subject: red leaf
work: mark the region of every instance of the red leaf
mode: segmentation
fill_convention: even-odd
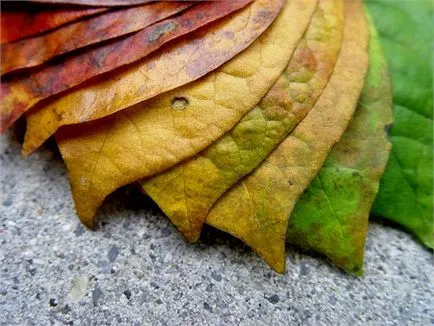
[[[84,17],[99,13],[107,10],[107,8],[75,9],[40,10],[35,13],[34,11],[2,11],[1,14],[0,26],[1,30],[0,36],[1,44],[15,41],[44,32],[74,21]]]
[[[92,18],[74,23],[56,30],[50,33],[4,45],[1,48],[1,73],[3,74],[17,69],[35,66],[41,64],[51,58],[88,45],[96,43],[130,33],[138,31],[161,20],[171,16],[188,8],[192,4],[188,3],[181,4],[177,3],[156,2],[155,3],[109,12]]]

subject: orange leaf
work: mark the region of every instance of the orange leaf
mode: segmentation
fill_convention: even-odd
[[[136,61],[143,58],[169,41],[195,30],[244,6],[253,0],[241,0],[236,2],[211,2],[200,4],[186,11],[179,16],[159,22],[125,38],[111,42],[58,63],[53,63],[43,66],[35,73],[24,76],[19,76],[1,85],[1,93],[0,98],[2,103],[0,120],[1,124],[1,131],[7,128],[23,113],[39,101],[66,90],[102,73],[110,71],[116,68]],[[69,108],[75,115],[84,116],[78,111],[87,107],[78,107],[75,101]],[[267,21],[271,21],[274,16],[260,19],[268,27]],[[111,83],[110,94],[116,87],[116,83]],[[250,33],[246,38],[256,38],[255,33]],[[234,52],[230,57],[237,53],[235,47]],[[155,69],[162,69],[158,64]],[[123,89],[129,93],[131,89]],[[160,78],[168,77],[161,74]],[[94,105],[99,106],[98,100]],[[90,92],[87,87],[85,93]],[[216,63],[224,63],[217,60]],[[106,115],[114,112],[102,114]],[[107,77],[102,80],[106,81]]]
[[[1,44],[11,42],[53,29],[62,25],[72,22],[81,18],[99,13],[108,10],[105,8],[79,9],[70,9],[40,10],[36,11],[28,11],[2,10],[1,14],[0,25],[1,32],[0,35]]]
[[[50,33],[4,45],[1,48],[1,73],[3,74],[17,69],[31,67],[39,65],[53,57],[96,43],[140,30],[170,16],[182,11],[192,5],[188,3],[183,4],[175,3],[159,2],[110,12],[65,26]]]

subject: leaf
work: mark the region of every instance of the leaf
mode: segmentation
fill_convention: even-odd
[[[95,212],[107,195],[119,187],[145,177],[154,175],[201,151],[229,130],[250,110],[260,101],[285,68],[295,47],[306,28],[317,1],[296,0],[287,3],[274,23],[261,37],[242,53],[219,69],[200,80],[105,118],[89,123],[65,127],[59,130],[56,137],[61,152],[67,166],[77,212],[84,223],[89,226],[95,226]],[[249,12],[244,13],[250,17],[256,12],[261,12],[263,17],[264,11],[258,9],[271,4],[270,0],[256,0]],[[242,25],[250,20],[241,19]]]
[[[286,69],[267,94],[256,107],[252,110],[227,134],[195,157],[172,168],[152,178],[141,182],[143,189],[160,207],[189,241],[197,241],[209,210],[215,201],[241,178],[254,169],[286,136],[305,116],[314,104],[325,86],[333,70],[342,41],[343,17],[343,2],[334,0],[321,0],[306,32],[296,49]]]
[[[64,125],[79,123],[97,119],[119,111],[162,93],[196,80],[218,67],[248,47],[272,22],[280,10],[284,0],[274,0],[265,2],[261,0],[227,18],[200,30],[186,38],[168,45],[150,56],[144,60],[132,65],[125,70],[102,76],[99,81],[88,85],[84,85],[38,109],[28,113],[27,130],[23,151],[27,155],[37,148],[60,127]],[[199,7],[192,8],[201,13],[201,8],[208,4],[204,4]],[[206,15],[211,15],[213,11],[208,10]],[[220,9],[216,14],[222,14]]]
[[[235,3],[229,2],[210,2],[196,6],[176,17],[152,25],[130,36],[119,39],[59,62],[48,63],[36,72],[24,76],[20,76],[8,82],[2,83],[0,98],[2,103],[1,125],[3,129],[7,128],[23,113],[39,101],[66,90],[96,76],[133,62],[145,57],[169,41],[199,28],[238,9],[253,0],[241,0]],[[76,123],[98,118],[115,112],[159,93],[166,83],[162,86],[161,78],[168,78],[167,74],[162,74],[158,80],[158,85],[146,81],[151,92],[142,92],[144,80],[149,77],[142,68],[154,64],[156,68],[151,67],[147,69],[152,71],[166,69],[168,66],[160,66],[164,59],[154,61],[150,58],[124,71],[111,76],[101,76],[100,82],[84,86],[37,110],[35,114],[44,117],[44,123],[38,124],[38,130],[51,123],[43,114],[53,108],[68,112],[80,120],[71,122]],[[268,17],[258,20],[259,28],[246,36],[240,41],[252,41],[261,33],[254,33],[266,28],[275,16]],[[105,97],[99,101],[94,98],[101,95],[98,91],[108,83],[109,91],[110,97]],[[131,101],[116,101],[112,102],[113,95],[120,97],[121,93]],[[64,122],[57,111],[54,117],[56,126]],[[77,107],[78,99],[73,96],[85,97],[85,101],[81,107]],[[129,82],[134,83],[136,91],[141,95],[133,93],[131,88],[125,86]],[[241,49],[235,47],[225,55],[237,54]],[[94,89],[98,90],[93,95],[93,100],[89,101],[89,94]],[[111,111],[102,105],[110,101]],[[142,78],[131,81],[138,73]],[[163,56],[167,58],[174,51],[170,51]],[[179,61],[186,60],[183,52]],[[216,60],[215,65],[223,62]],[[190,77],[184,83],[194,79]],[[80,110],[87,110],[82,114]]]
[[[433,4],[429,1],[419,1],[407,2],[403,1],[369,0],[367,5],[379,32],[381,42],[390,65],[392,78],[394,106],[393,110],[394,118],[394,123],[390,131],[390,138],[393,145],[391,156],[384,175],[381,181],[378,195],[372,213],[398,223],[417,236],[422,243],[430,248],[434,248],[433,203],[433,64],[432,58],[433,40],[432,26]]]
[[[283,273],[285,266],[285,238],[289,216],[298,198],[306,188],[324,163],[331,148],[340,138],[353,114],[362,88],[367,65],[367,43],[368,35],[361,1],[347,0],[345,4],[345,19],[343,44],[333,73],[323,93],[312,110],[286,139],[275,149],[259,167],[221,197],[213,207],[206,221],[212,226],[229,233],[242,240],[263,258],[275,271]]]
[[[391,148],[391,143],[387,140],[386,131],[392,120],[392,100],[391,87],[387,63],[384,57],[375,28],[370,21],[369,68],[364,87],[354,116],[343,136],[333,148],[324,165],[297,203],[289,220],[288,230],[286,239],[287,243],[296,244],[308,249],[312,249],[329,257],[335,265],[359,276],[363,273],[364,244],[368,226],[369,214],[379,186],[379,181],[384,171]]]
[[[41,35],[9,44],[1,46],[1,73],[3,74],[17,69],[37,66],[54,57],[86,46],[133,32],[140,30],[146,27],[184,10],[192,5],[187,3],[183,4],[175,3],[156,2],[154,3],[110,12],[73,23],[55,30],[50,33]]]
[[[44,32],[77,20],[81,18],[89,16],[106,11],[106,8],[98,8],[74,9],[70,8],[66,9],[42,10],[37,10],[33,9],[28,11],[16,10],[9,10],[2,8],[0,24],[1,28],[0,38],[1,44],[12,42]],[[4,60],[2,57],[2,64]]]

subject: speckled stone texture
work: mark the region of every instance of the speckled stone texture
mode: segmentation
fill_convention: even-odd
[[[1,137],[0,252],[0,325],[429,325],[434,323],[434,278],[433,255],[410,236],[399,230],[374,222],[370,225],[366,251],[365,274],[364,278],[355,278],[336,269],[325,259],[303,253],[291,246],[287,251],[287,272],[284,276],[276,274],[243,244],[222,233],[207,228],[199,244],[193,245],[186,243],[176,230],[153,203],[133,187],[122,188],[109,198],[100,211],[101,222],[98,231],[92,232],[81,226],[75,213],[64,166],[55,148],[46,147],[27,159],[19,155],[20,146],[13,131]]]

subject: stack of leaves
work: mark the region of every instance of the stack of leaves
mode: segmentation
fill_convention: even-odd
[[[432,24],[433,6],[430,1],[398,2],[391,0],[331,0],[219,0],[212,1],[82,0],[32,0],[23,6],[5,2],[1,27],[1,130],[6,130],[24,113],[28,122],[22,153],[30,154],[54,134],[67,168],[77,213],[84,224],[92,228],[97,227],[97,211],[107,196],[119,187],[134,183],[155,201],[188,241],[198,241],[204,223],[229,233],[245,242],[276,271],[282,273],[285,268],[285,242],[325,254],[336,266],[356,275],[362,275],[365,238],[370,214],[396,222],[414,234],[427,247],[433,248],[433,135]]]

